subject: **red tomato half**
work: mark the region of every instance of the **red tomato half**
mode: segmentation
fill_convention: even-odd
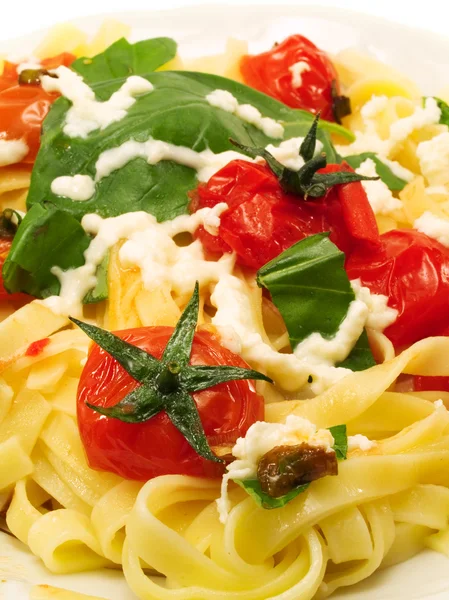
[[[355,246],[362,247],[379,244],[379,235],[374,215],[362,186],[359,182],[334,186],[323,198],[304,201],[301,197],[285,194],[275,176],[266,166],[239,160],[231,162],[212,177],[207,184],[198,188],[191,205],[192,210],[212,206],[225,201],[229,207],[220,217],[219,237],[213,236],[200,227],[196,234],[209,254],[236,251],[238,264],[254,269],[258,269],[298,241],[312,234],[327,231],[331,232],[330,238],[342,251],[350,253]],[[339,171],[349,167],[339,165],[330,165],[321,172]]]
[[[332,82],[335,81],[337,94],[339,90],[337,73],[327,54],[318,48],[306,38],[300,35],[292,35],[285,40],[268,51],[258,55],[248,55],[243,57],[240,64],[240,69],[246,84],[276,99],[293,108],[301,108],[313,113],[321,112],[322,119],[334,120],[332,109]],[[290,67],[298,63],[306,63],[300,77],[302,83],[298,86],[294,85],[294,77]]]
[[[424,234],[414,230],[393,230],[381,235],[381,246],[368,252],[364,251],[351,253],[346,262],[346,269],[350,279],[360,278],[363,284],[374,293],[387,295],[389,299],[389,305],[399,311],[398,319],[384,331],[397,348],[401,348],[429,336],[436,335],[445,327],[449,326],[449,249]]]
[[[40,85],[18,85],[17,65],[6,62],[3,74],[0,78],[0,139],[23,139],[29,147],[29,152],[22,162],[27,163],[33,163],[39,148],[41,127],[44,119],[48,112],[51,105],[59,95],[45,92]],[[69,66],[76,57],[68,53],[64,53],[42,61],[42,68],[51,69],[61,65]]]
[[[163,474],[186,474],[194,476],[221,477],[224,466],[204,459],[197,454],[171,422],[164,411],[141,424],[131,424],[101,415],[86,406],[86,401],[95,405],[106,407],[115,405],[138,384],[115,360],[96,345],[91,350],[79,382],[77,405],[79,431],[85,448],[90,466],[95,469],[114,472],[125,478],[144,481]],[[233,381],[193,394],[210,446],[233,445],[237,438],[245,434],[250,425],[264,417],[263,398],[255,392],[253,381]],[[244,367],[249,367],[241,358],[221,346],[211,333],[203,331],[195,334],[191,356],[191,365],[230,365]],[[126,330],[116,333],[123,339],[149,352],[157,358],[161,357],[167,342],[174,329],[170,327],[148,327]]]

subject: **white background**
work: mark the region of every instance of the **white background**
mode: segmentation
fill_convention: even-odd
[[[320,5],[347,8],[387,18],[398,23],[429,29],[449,36],[449,10],[445,0],[324,0],[316,2],[312,0],[229,0],[225,2],[213,2],[207,0],[42,0],[0,0],[1,11],[0,24],[0,42],[55,23],[77,17],[108,12],[116,12],[136,10],[152,10],[173,8],[195,4],[225,4],[229,6],[237,6],[241,4],[269,4]]]

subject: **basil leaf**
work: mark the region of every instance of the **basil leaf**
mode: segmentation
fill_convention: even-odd
[[[333,448],[336,454],[338,460],[346,460],[348,448],[347,429],[346,424],[330,427],[329,429],[334,439],[334,443]]]
[[[376,365],[376,363],[369,344],[368,336],[366,330],[364,330],[355,345],[351,352],[345,360],[335,366],[349,369],[353,371],[362,371]]]
[[[76,219],[71,215],[51,205],[36,204],[25,216],[14,238],[8,258],[3,267],[3,281],[6,289],[11,292],[19,290],[26,290],[29,294],[43,298],[60,293],[60,282],[55,275],[51,273],[51,267],[57,266],[64,270],[84,264],[84,252],[89,245],[90,239]]]
[[[437,97],[433,96],[433,97],[441,111],[441,115],[440,118],[439,123],[442,124],[449,126],[449,106],[446,102],[441,99]],[[423,98],[423,105],[425,102],[425,98]]]
[[[257,274],[258,285],[267,289],[270,293],[274,303],[282,315],[288,331],[291,344],[293,349],[303,340],[316,331],[326,338],[332,338],[337,332],[340,325],[346,316],[350,303],[356,298],[344,268],[344,254],[329,239],[328,232],[311,236],[295,244],[259,270]],[[351,354],[341,365],[354,370],[362,370],[375,364],[366,336],[362,335]]]
[[[154,71],[165,64],[176,56],[177,48],[176,42],[170,38],[155,38],[141,41],[131,45],[126,39],[122,38],[111,45],[102,53],[92,58],[79,58],[70,67],[78,72],[89,85],[101,82],[128,77],[132,75],[145,75]]]
[[[407,182],[393,173],[389,166],[382,161],[375,153],[370,152],[366,152],[359,155],[353,155],[345,157],[343,160],[347,162],[353,169],[357,169],[368,158],[373,160],[376,166],[376,171],[380,178],[387,186],[392,191],[401,191],[407,184]]]
[[[313,115],[294,110],[273,99],[242,84],[217,76],[200,73],[176,72],[165,71],[149,74],[146,78],[154,84],[154,91],[139,98],[129,110],[126,117],[103,130],[91,132],[87,139],[66,137],[62,129],[70,102],[64,98],[58,98],[44,122],[41,147],[33,170],[27,204],[29,208],[49,200],[59,209],[79,220],[87,213],[96,213],[106,218],[129,212],[142,210],[152,214],[161,222],[187,212],[189,201],[188,193],[197,186],[196,171],[171,161],[164,161],[150,166],[144,159],[136,158],[98,183],[94,197],[84,203],[53,195],[50,184],[57,177],[65,175],[86,174],[94,176],[96,162],[100,154],[129,140],[143,141],[151,137],[199,151],[209,148],[216,153],[234,149],[228,138],[236,138],[248,145],[266,146],[274,141],[261,131],[232,114],[210,105],[205,97],[215,89],[223,89],[231,92],[241,104],[250,103],[266,116],[283,122],[286,138],[306,135],[313,121]],[[34,264],[29,265],[23,254],[29,251],[23,246],[16,246],[8,258],[8,290],[29,292],[41,298],[44,292],[37,284],[31,287],[28,283],[33,277]],[[93,85],[96,94],[105,99],[122,84],[124,80],[114,80]],[[336,160],[336,154],[327,134],[319,130],[318,135],[331,162]],[[36,254],[36,261],[50,269],[49,254],[45,257]],[[30,236],[39,223],[32,225],[30,216],[27,221]],[[60,254],[67,253],[62,244]]]
[[[82,302],[86,304],[91,303],[96,303],[105,300],[108,296],[108,273],[110,253],[108,251],[103,260],[98,267],[96,272],[97,282],[95,288],[87,293]]]
[[[344,255],[329,239],[328,232],[308,237],[295,244],[260,269],[257,274],[257,283],[269,291],[273,301],[281,313],[286,325],[293,348],[312,333],[316,331],[329,338],[335,334],[345,317],[350,303],[354,300],[355,296],[344,268]]]
[[[283,496],[276,498],[270,496],[262,491],[259,480],[256,478],[253,479],[241,480],[236,479],[232,480],[241,487],[254,499],[258,506],[265,509],[274,509],[283,507],[297,496],[307,490],[310,484],[305,484],[295,488]]]

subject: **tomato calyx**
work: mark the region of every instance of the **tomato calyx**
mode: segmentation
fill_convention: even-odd
[[[71,318],[93,341],[116,360],[140,385],[136,387],[114,406],[107,408],[97,406],[86,402],[89,408],[105,416],[128,423],[141,423],[147,421],[164,410],[171,422],[182,434],[198,455],[210,461],[222,463],[224,461],[215,455],[210,448],[196,405],[191,394],[233,380],[253,379],[263,380],[272,383],[271,379],[259,372],[245,368],[221,365],[217,366],[203,365],[192,367],[189,363],[199,312],[199,287],[197,282],[193,294],[189,302],[165,347],[161,360],[105,330]]]
[[[342,118],[351,114],[352,112],[350,98],[346,96],[339,94],[338,89],[337,82],[334,78],[331,85],[332,111],[335,120],[340,126],[342,123]]]
[[[230,138],[230,142],[234,145],[253,158],[262,157],[274,175],[278,178],[280,185],[284,192],[303,197],[304,200],[323,197],[331,187],[335,185],[370,180],[378,180],[380,177],[366,177],[351,171],[342,171],[323,173],[317,172],[327,166],[327,158],[325,152],[315,156],[317,136],[317,129],[320,116],[319,113],[315,118],[311,127],[299,148],[299,154],[303,159],[305,164],[297,171],[291,170],[278,161],[272,154],[262,147],[251,147],[243,145]]]

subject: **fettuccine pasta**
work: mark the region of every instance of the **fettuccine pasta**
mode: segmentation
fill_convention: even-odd
[[[48,191],[64,201],[50,208],[38,199],[39,174],[23,158],[0,167],[0,210],[15,234],[4,269],[5,298],[0,292],[0,499],[5,531],[21,541],[55,575],[102,569],[121,569],[131,591],[142,600],[267,600],[318,600],[363,581],[379,569],[403,562],[427,547],[449,556],[449,382],[449,324],[432,320],[431,311],[444,313],[445,258],[449,244],[449,149],[443,154],[448,127],[434,98],[423,99],[416,85],[386,65],[348,50],[332,58],[344,95],[353,107],[332,130],[333,138],[315,137],[311,156],[303,151],[308,129],[291,135],[289,116],[276,121],[274,104],[264,113],[239,92],[232,82],[249,83],[243,64],[248,54],[247,42],[230,39],[222,55],[186,61],[176,53],[145,81],[138,72],[114,88],[116,104],[90,97],[85,88],[93,58],[130,32],[118,22],[107,22],[92,40],[71,25],[57,27],[32,55],[39,61],[67,52],[83,59],[76,96],[59,84],[71,69],[62,63],[39,75],[44,90],[70,98],[59,100],[45,122],[37,164],[59,128],[85,126],[79,98],[84,95],[89,117],[87,133],[71,134],[76,144],[87,144],[90,136],[121,127],[119,141],[94,160],[96,171],[56,174]],[[250,202],[271,196],[287,211],[286,191],[254,150],[236,156],[238,149],[190,147],[187,132],[180,143],[157,137],[158,123],[146,139],[137,129],[126,134],[124,123],[143,99],[157,95],[173,76],[205,88],[207,81],[189,71],[232,79],[227,90],[217,88],[207,95],[207,114],[226,130],[226,118],[238,119],[240,136],[249,144],[247,132],[271,138],[272,159],[298,177],[302,166],[315,160],[327,142],[348,165],[327,173],[357,173],[360,180],[338,180],[338,188],[358,190],[375,235],[340,244],[335,222],[324,212],[322,230],[311,229],[256,265],[254,240],[274,216],[261,204],[257,234],[225,220],[230,210],[252,216]],[[231,409],[210,399],[210,420],[223,420],[213,437],[204,426],[207,449],[224,462],[220,469],[188,435],[197,425],[180,425],[165,403],[145,419],[130,421],[140,406],[127,404],[120,417],[107,411],[123,401],[122,377],[127,374],[126,394],[142,391],[155,364],[139,379],[136,369],[149,369],[140,354],[112,365],[118,351],[102,329],[119,332],[132,346],[140,345],[132,332],[157,332],[167,349],[179,328],[195,315],[191,339],[209,340],[215,359],[193,354],[190,367],[171,357],[168,368],[156,346],[138,346],[177,377],[181,368],[251,368],[256,381],[232,381],[239,391],[233,404],[247,400],[238,425],[226,429]],[[373,264],[364,262],[371,251],[398,233],[415,236],[402,251],[428,241],[423,265],[441,279],[429,279],[429,316],[421,304],[415,311],[424,319],[415,326],[404,298],[383,292],[367,274],[383,268],[391,246],[383,246]],[[334,472],[297,482],[283,495],[271,495],[262,487],[261,462],[270,451],[306,445],[333,456],[338,453],[335,429],[344,425],[345,449]],[[94,205],[112,177],[139,164],[162,169],[168,163],[183,170],[166,172],[153,186],[175,181],[169,193],[177,195],[176,176],[189,203],[162,214],[147,189],[149,202],[115,213],[113,184],[109,186],[110,206]],[[164,451],[157,457],[144,457],[149,476],[136,475],[142,465],[129,466],[132,440],[119,438],[107,464],[92,449],[106,456],[110,444],[83,421],[87,409],[96,415],[98,428],[108,421],[135,428],[135,438],[143,437],[138,428],[163,415],[182,442],[167,428]],[[20,237],[36,208],[64,213],[74,223],[64,242],[49,271],[20,257]],[[312,444],[313,435],[293,432],[259,452],[249,444],[258,427],[272,424],[268,437],[293,423],[312,428],[317,439],[332,438],[332,445]],[[341,262],[315,276],[306,259],[290,262],[287,280],[282,270],[292,248],[316,241],[315,261],[341,256]],[[323,288],[332,288],[349,300],[335,330],[316,329],[340,303],[331,295],[308,314],[303,306],[318,301]],[[414,269],[397,273],[390,263],[383,281],[397,277],[400,286],[425,270],[416,255],[409,255]],[[228,385],[229,378],[191,388],[203,425],[206,419],[199,396]],[[263,189],[254,178],[250,201],[246,189],[235,187],[239,204],[232,204],[234,186],[263,172]],[[74,177],[89,178],[67,192],[54,194],[56,175],[69,187]],[[178,469],[161,466],[177,443],[181,446]],[[151,388],[161,404],[174,389],[160,387],[160,371]],[[197,451],[198,472],[183,471],[186,451]],[[306,63],[289,70],[305,86],[311,67]],[[366,336],[361,367],[350,362],[354,348]],[[300,189],[309,204],[323,202],[312,186]],[[333,193],[323,169],[313,183]],[[112,397],[95,412],[99,395],[108,387]],[[293,285],[296,297],[286,308],[283,290]],[[51,222],[43,221],[33,238],[50,234]],[[56,262],[67,247],[75,258],[70,264]],[[260,253],[269,252],[271,238],[258,238]],[[303,317],[304,336],[295,326],[295,311]],[[64,104],[68,115],[59,124],[55,116]],[[140,172],[129,184],[130,193],[140,185]],[[45,598],[44,591],[36,585],[30,597]],[[69,592],[60,598],[95,598]],[[318,281],[312,297],[300,295]],[[248,492],[247,482],[259,482],[255,493]],[[109,377],[104,389],[91,383]],[[82,252],[69,244],[79,236]],[[185,328],[177,349],[190,335]],[[126,142],[126,157],[116,154]],[[294,223],[284,236],[295,235]],[[197,179],[191,189],[190,170]],[[326,243],[328,255],[318,254]]]

